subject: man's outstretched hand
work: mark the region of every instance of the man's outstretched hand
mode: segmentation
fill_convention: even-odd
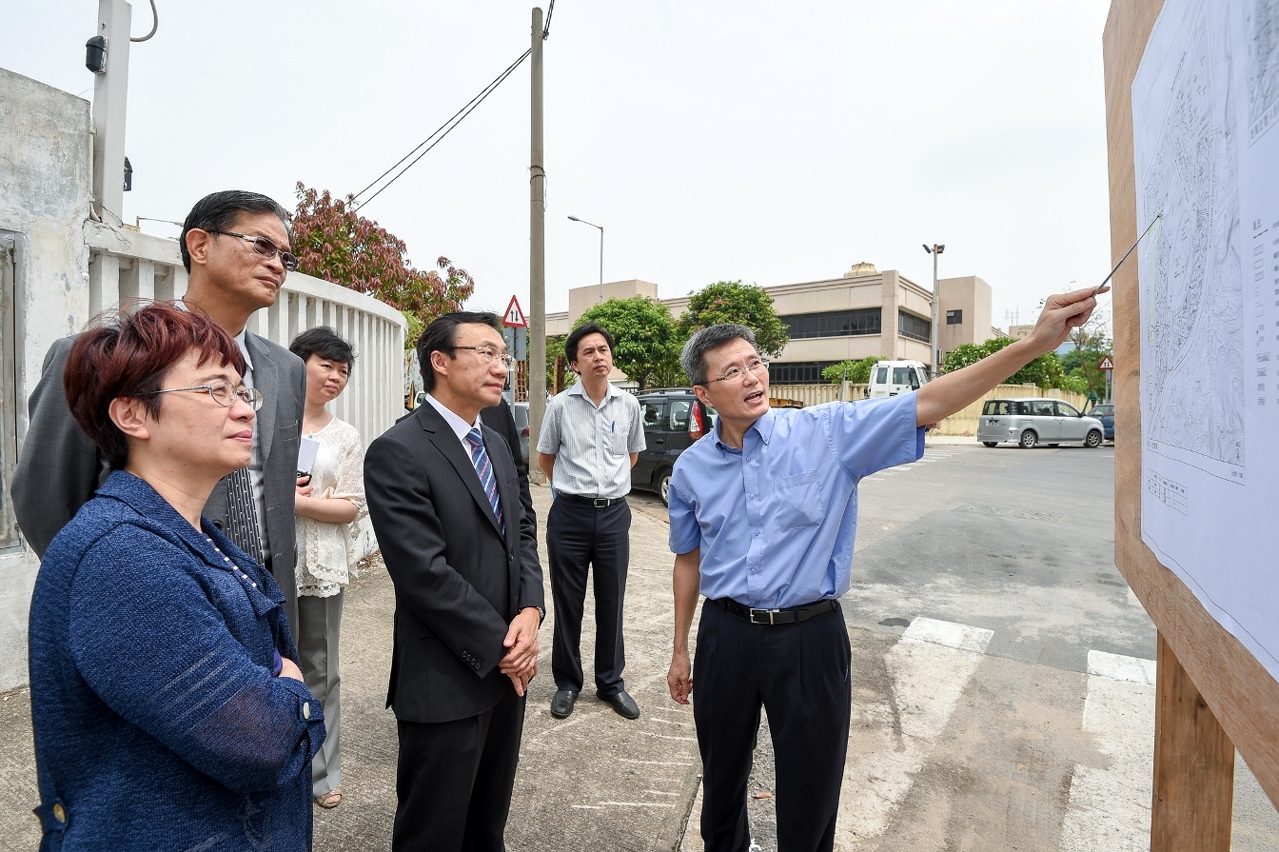
[[[1046,301],[1040,316],[1028,337],[1034,341],[1036,350],[1041,354],[1052,351],[1065,342],[1071,331],[1087,322],[1096,306],[1096,288],[1089,287],[1067,293],[1050,296]],[[1109,291],[1108,285],[1098,292]]]

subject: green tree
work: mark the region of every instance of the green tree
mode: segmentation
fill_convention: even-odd
[[[565,358],[564,346],[566,339],[566,335],[551,335],[546,337],[546,388],[553,393],[564,389],[575,382],[577,377],[568,367]]]
[[[1007,384],[1033,384],[1043,389],[1056,388],[1067,390],[1072,389],[1065,386],[1066,376],[1059,358],[1055,353],[1049,352],[1038,357],[1003,381]],[[979,344],[963,344],[946,354],[942,367],[944,372],[952,372],[972,364],[1014,343],[1015,339],[1007,337],[996,337]]]
[[[856,384],[863,384],[869,382],[871,370],[881,358],[877,356],[871,356],[863,359],[842,361],[831,365],[822,370],[822,377],[833,384],[838,384],[843,380]]]
[[[300,271],[375,297],[426,324],[441,314],[458,310],[474,290],[474,280],[465,270],[454,266],[446,256],[438,258],[434,270],[418,270],[410,263],[405,242],[357,213],[353,196],[335,200],[327,190],[321,192],[297,182],[296,191],[298,202],[292,223],[294,252],[298,258]]]
[[[693,294],[687,310],[678,320],[677,330],[681,340],[686,340],[696,331],[720,323],[734,323],[746,326],[754,331],[760,353],[770,356],[777,356],[789,340],[787,328],[776,312],[771,298],[761,287],[743,284],[739,281],[719,281]]]
[[[609,331],[614,338],[613,358],[615,366],[623,372],[643,390],[661,379],[669,378],[672,369],[677,369],[680,344],[673,319],[667,307],[641,296],[625,299],[610,299],[589,309],[574,323],[576,327],[588,322],[595,322]]]
[[[1111,352],[1112,342],[1109,336],[1100,330],[1089,330],[1085,328],[1073,330],[1071,337],[1077,347],[1061,357],[1062,365],[1068,376],[1076,378],[1083,383],[1084,389],[1082,393],[1096,393],[1099,399],[1104,394],[1106,381],[1105,372],[1100,369],[1100,362]]]

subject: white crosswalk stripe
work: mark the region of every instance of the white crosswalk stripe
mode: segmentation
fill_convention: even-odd
[[[937,737],[941,734],[994,633],[990,630],[925,618],[916,618],[886,656],[894,693],[889,702],[854,708],[854,714],[870,718],[876,727],[877,748],[850,754],[845,770],[837,828],[836,849],[852,850],[884,833],[891,818],[911,788]],[[899,736],[894,731],[893,704],[901,727]]]
[[[1090,650],[1088,657],[1088,689],[1083,716],[1083,729],[1093,735],[1099,751],[1111,758],[1108,768],[1077,765],[1071,783],[1068,808],[1062,825],[1061,852],[1090,852],[1100,849],[1138,852],[1149,849],[1153,762],[1155,682],[1155,661]]]

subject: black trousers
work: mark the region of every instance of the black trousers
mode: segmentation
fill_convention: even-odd
[[[622,674],[625,658],[622,628],[624,595],[629,558],[629,532],[631,513],[626,500],[602,509],[565,499],[555,499],[549,511],[546,534],[554,615],[554,629],[552,653],[552,673],[558,689],[581,692],[584,682],[580,644],[588,570],[593,569],[596,626],[595,679],[597,690],[604,695],[616,694],[624,689]]]
[[[725,610],[721,603],[705,601],[698,630],[693,673],[694,715],[704,774],[701,830],[706,852],[747,852],[750,842],[747,814],[747,786],[762,708],[767,712],[774,747],[776,776],[775,797],[779,852],[829,852],[832,848],[851,719],[850,642],[839,607],[802,623],[787,625],[755,625]]]
[[[398,722],[399,746],[397,777],[398,803],[394,819],[392,849],[397,852],[504,852],[504,835],[518,759],[526,699],[515,694],[513,687],[497,706],[481,715],[446,723]]]

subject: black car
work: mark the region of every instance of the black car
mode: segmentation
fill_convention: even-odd
[[[669,502],[670,479],[673,466],[680,453],[705,434],[714,425],[715,411],[698,401],[690,387],[647,390],[637,395],[645,434],[646,449],[640,453],[631,475],[632,488],[656,492],[665,504]]]

